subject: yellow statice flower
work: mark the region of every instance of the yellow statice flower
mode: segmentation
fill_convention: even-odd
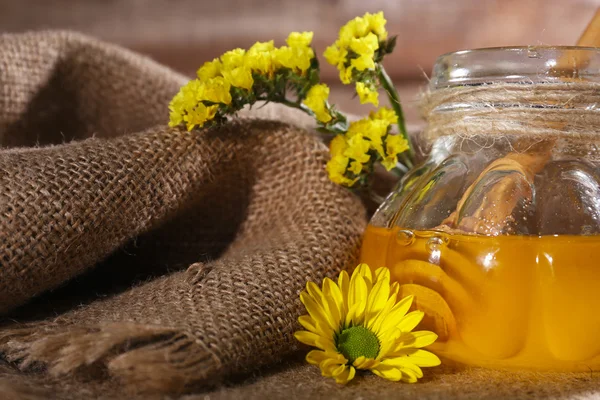
[[[413,299],[412,295],[398,300],[399,284],[390,282],[390,271],[386,268],[379,268],[373,273],[367,264],[361,264],[353,271],[351,278],[346,271],[340,272],[337,282],[325,277],[321,288],[311,281],[307,283],[306,290],[301,292],[300,298],[308,313],[297,320],[306,329],[295,333],[296,339],[303,343],[318,348],[309,352],[306,357],[307,362],[320,367],[323,376],[334,378],[337,383],[345,384],[354,378],[357,370],[369,370],[380,377],[393,381],[415,382],[424,375],[420,367],[430,367],[440,365],[439,357],[421,348],[433,343],[438,338],[435,333],[427,331],[412,331],[420,322],[424,315],[421,311],[408,312]]]
[[[353,161],[350,163],[350,167],[349,165],[348,170],[356,175],[360,174],[362,171],[364,166],[365,165],[357,161]]]
[[[271,76],[274,71],[273,60],[273,53],[275,49],[273,40],[266,42],[256,42],[253,46],[249,48],[245,55],[245,65],[252,70],[265,75]]]
[[[247,90],[251,90],[254,82],[250,68],[244,65],[238,67],[230,69],[224,68],[222,72],[225,79],[229,82],[231,86],[242,88]]]
[[[217,76],[204,82],[201,82],[197,100],[202,101],[207,101],[215,103],[230,104],[232,100],[230,89],[232,84],[230,80],[226,78]]]
[[[287,38],[286,42],[289,46],[293,48],[310,47],[313,37],[313,32],[291,32]]]
[[[348,52],[346,48],[340,48],[335,45],[333,45],[328,47],[324,53],[324,56],[329,64],[336,66],[340,69],[344,68],[344,64],[347,58]]]
[[[398,117],[396,113],[391,109],[387,107],[382,107],[375,111],[370,111],[369,118],[373,120],[382,120],[386,121],[390,125],[398,123]]]
[[[315,115],[318,121],[325,123],[329,122],[332,118],[327,108],[327,99],[329,95],[329,87],[324,84],[317,84],[310,88],[305,99],[304,98],[303,102]]]
[[[350,187],[355,184],[358,178],[352,179],[346,177],[345,174],[348,166],[349,160],[348,158],[342,155],[337,155],[330,160],[326,165],[326,169],[329,175],[330,180],[335,183],[341,185]]]
[[[379,104],[378,96],[378,92],[362,82],[356,82],[356,91],[359,97],[361,104],[371,103],[376,106],[380,105]]]
[[[386,40],[388,35],[387,31],[385,27],[387,21],[384,17],[384,13],[381,11],[375,14],[366,13],[364,17],[368,25],[368,29],[372,32],[377,35],[379,40]]]
[[[206,62],[197,70],[197,76],[200,81],[205,81],[211,79],[220,75],[222,66],[221,62],[218,58],[211,61]]]
[[[347,68],[343,68],[339,71],[339,75],[340,81],[344,84],[348,84],[352,83],[354,66],[350,66]]]
[[[346,139],[343,135],[336,135],[331,141],[329,145],[330,152],[331,158],[341,155],[343,155],[344,151],[347,149],[348,145]]]
[[[363,164],[368,162],[371,157],[368,153],[371,147],[371,143],[370,140],[366,140],[362,135],[355,135],[347,139],[348,146],[345,150],[343,154],[347,157],[355,160]]]
[[[383,138],[387,133],[389,124],[385,120],[366,118],[355,121],[353,121],[350,125],[346,134],[348,138],[359,136],[368,139],[369,141],[370,148],[374,150],[383,158],[385,155],[383,145]]]
[[[375,53],[379,48],[380,42],[387,39],[387,32],[385,26],[386,21],[382,12],[375,14],[366,13],[363,17],[357,17],[347,23],[340,29],[339,36],[335,43],[327,48],[324,54],[327,62],[337,67],[340,74],[340,80],[345,84],[351,83],[354,70],[360,71],[371,70],[375,70]]]
[[[304,73],[310,68],[311,62],[314,57],[314,50],[310,47],[313,35],[313,32],[291,32],[286,41],[289,46],[283,46],[274,50],[273,53],[273,58],[276,64],[292,70],[296,72]]]
[[[221,57],[223,67],[230,70],[244,65],[246,50],[239,48],[237,48],[224,53]]]
[[[403,137],[399,135],[389,135],[386,139],[386,157],[382,160],[381,164],[389,171],[396,165],[397,161],[397,155],[409,149],[409,145],[407,140]]]
[[[375,52],[379,47],[379,42],[377,37],[374,33],[370,33],[363,37],[356,38],[352,38],[350,44],[350,49],[360,56],[365,55],[369,56],[372,58]]]
[[[215,105],[206,107],[203,103],[199,103],[194,109],[188,111],[188,113],[182,118],[186,123],[186,125],[189,132],[196,126],[203,126],[206,121],[213,119],[215,115],[218,108],[219,107]]]

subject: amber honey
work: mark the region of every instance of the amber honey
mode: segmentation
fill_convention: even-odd
[[[496,367],[519,367],[548,370],[587,370],[600,368],[600,236],[483,236],[380,228],[369,225],[365,234],[361,254],[361,261],[369,264],[373,269],[383,266],[390,268],[392,279],[401,283],[401,296],[415,295],[415,306],[425,312],[426,316],[419,329],[430,329],[439,334],[439,340],[430,348],[440,356],[468,364]]]

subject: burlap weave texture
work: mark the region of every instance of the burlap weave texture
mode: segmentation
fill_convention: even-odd
[[[114,379],[139,391],[180,392],[281,359],[297,348],[292,335],[302,309],[298,296],[306,281],[332,276],[354,263],[366,221],[364,208],[356,197],[328,181],[324,167],[328,153],[321,142],[297,124],[284,123],[299,118],[275,107],[259,111],[280,121],[244,117],[222,128],[190,133],[166,127],[168,101],[186,79],[136,54],[71,33],[43,32],[0,36],[0,314],[11,315],[0,328],[0,351],[23,370],[43,368],[51,375]],[[66,298],[70,280],[95,268],[104,274],[95,288],[93,279],[86,300]],[[43,293],[66,284],[55,296],[46,296],[47,315],[39,310],[27,324],[20,321],[21,305]]]

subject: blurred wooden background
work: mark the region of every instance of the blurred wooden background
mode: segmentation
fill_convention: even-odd
[[[388,20],[388,32],[399,35],[396,52],[386,60],[386,66],[399,88],[407,110],[409,123],[419,123],[414,105],[416,94],[426,81],[425,75],[430,73],[434,60],[438,55],[455,50],[481,47],[538,44],[553,45],[574,44],[589,20],[600,5],[600,0],[0,0],[0,32],[15,32],[44,29],[70,29],[83,32],[146,54],[158,61],[190,75],[204,62],[231,48],[250,46],[254,41],[274,39],[280,45],[290,31],[311,30],[315,32],[315,47],[320,52],[335,40],[339,27],[348,20],[367,11],[374,12],[383,10]],[[333,67],[324,65],[323,76],[333,84],[333,99],[342,109],[361,114],[368,110],[358,104],[349,88],[336,84],[337,74]]]

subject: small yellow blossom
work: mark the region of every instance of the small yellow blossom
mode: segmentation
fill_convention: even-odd
[[[380,105],[379,104],[378,97],[378,92],[375,90],[373,90],[363,82],[356,82],[356,91],[359,96],[361,104],[370,103],[376,106]]]
[[[375,59],[375,55],[379,47],[381,41],[387,39],[387,33],[385,29],[385,25],[386,21],[382,12],[375,14],[366,13],[363,17],[357,17],[350,21],[340,29],[339,37],[334,44],[328,47],[324,54],[327,62],[337,67],[339,71],[341,81],[345,84],[353,83],[353,69],[360,71],[368,70],[372,71],[376,68]]]
[[[352,81],[352,75],[354,67],[352,66],[351,66],[347,68],[342,68],[339,75],[340,79],[343,84],[350,84]]]
[[[246,53],[248,54],[267,53],[272,51],[275,49],[273,40],[271,40],[267,42],[256,42],[250,47]]]
[[[355,135],[347,139],[348,146],[344,151],[343,155],[347,157],[355,160],[363,164],[368,162],[371,156],[368,153],[371,146],[370,141],[365,139],[362,135]]]
[[[242,66],[244,63],[245,50],[239,48],[224,53],[221,57],[222,64],[224,69],[232,70],[233,69]]]
[[[348,170],[352,172],[356,175],[360,174],[363,168],[363,164],[357,161],[352,161]]]
[[[204,101],[209,101],[215,103],[221,103],[227,105],[231,103],[232,99],[230,92],[231,85],[229,80],[225,78],[221,77],[216,77],[211,79],[206,82],[202,82],[202,88],[199,94],[199,100]]]
[[[383,107],[375,111],[371,111],[369,115],[369,119],[377,119],[386,121],[390,125],[398,123],[398,117],[396,113],[391,109],[387,107]]]
[[[425,316],[421,310],[409,312],[413,300],[412,296],[399,298],[399,284],[391,281],[390,270],[384,267],[373,271],[365,264],[359,264],[350,277],[346,271],[342,271],[336,281],[325,278],[321,287],[311,281],[307,283],[306,290],[301,292],[300,299],[307,311],[308,315],[301,315],[298,320],[305,330],[295,332],[294,336],[298,341],[316,348],[308,353],[306,357],[307,362],[320,368],[323,376],[333,378],[338,384],[346,384],[354,378],[357,370],[369,370],[376,375],[388,380],[413,383],[424,376],[421,367],[431,367],[440,365],[440,359],[431,352],[421,349],[434,343],[438,336],[431,331],[413,331]]]
[[[308,92],[306,97],[303,102],[308,108],[312,110],[316,117],[319,122],[325,123],[329,122],[332,118],[327,108],[326,102],[329,95],[329,87],[324,84],[317,84],[312,87]]]
[[[331,141],[329,147],[331,156],[334,157],[340,155],[341,156],[348,146],[345,136],[340,134],[341,135],[336,135]]]
[[[398,154],[408,150],[409,146],[407,140],[403,137],[399,135],[388,135],[386,141],[386,157],[382,160],[382,164],[387,170],[391,170],[395,166],[397,162],[397,158]]]
[[[351,65],[355,68],[360,71],[369,70],[374,70],[375,68],[375,62],[373,58],[367,55],[363,55],[353,59],[351,61]]]
[[[356,17],[352,20],[351,20],[340,29],[339,38],[339,44],[342,46],[348,46],[353,38],[357,38],[362,37],[368,34],[369,24],[365,18],[361,17]],[[368,13],[364,16],[371,14]]]
[[[350,49],[360,56],[364,55],[368,56],[372,58],[375,52],[379,47],[379,43],[376,35],[370,32],[367,36],[359,38],[352,38],[350,45]]]
[[[291,32],[287,38],[286,42],[291,48],[298,47],[310,47],[313,37],[313,32],[301,32],[303,33],[295,32]]]
[[[355,136],[359,136],[368,139],[370,145],[370,149],[374,150],[383,158],[385,155],[383,145],[383,138],[387,133],[389,124],[383,120],[373,120],[369,118],[358,120],[351,123],[346,135],[349,139]]]
[[[282,46],[274,51],[273,56],[275,62],[279,65],[294,71],[305,72],[310,67],[311,61],[314,56],[314,51],[309,47],[296,47]]]
[[[188,131],[192,130],[197,126],[203,126],[205,122],[213,119],[219,106],[214,105],[206,107],[203,103],[199,103],[194,109],[188,111],[188,114],[184,116],[184,120],[187,124]]]
[[[268,42],[257,42],[245,53],[245,65],[252,70],[262,74],[270,76],[273,72],[274,67],[273,64],[273,53],[275,49],[273,41],[272,40]]]
[[[345,175],[349,161],[350,160],[342,155],[337,155],[330,160],[326,165],[326,169],[329,175],[330,180],[334,183],[349,187],[353,185],[359,178],[351,179],[347,178]]]
[[[385,27],[387,21],[386,20],[382,11],[375,14],[366,13],[364,17],[368,25],[369,30],[377,35],[379,40],[386,40],[388,34]]]
[[[324,56],[329,64],[336,66],[339,68],[344,66],[348,52],[346,48],[340,48],[335,44],[328,47],[324,53]]]
[[[220,74],[222,65],[220,59],[214,59],[213,61],[209,61],[204,63],[201,68],[198,69],[197,74],[199,80],[204,81],[211,79],[218,76]]]
[[[244,66],[240,66],[232,69],[224,69],[222,72],[225,78],[232,86],[245,89],[247,90],[251,90],[254,83],[251,71],[248,67]]]

